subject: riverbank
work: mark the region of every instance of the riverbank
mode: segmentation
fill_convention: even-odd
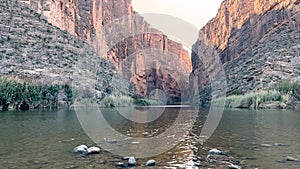
[[[299,110],[300,108],[300,83],[298,82],[283,82],[281,83],[276,85],[268,89],[248,93],[231,95],[226,97],[227,98],[219,98],[212,102],[216,103],[225,103],[225,107],[230,108],[253,109],[295,109]]]
[[[0,108],[3,110],[22,110],[37,109],[41,109],[45,108],[48,109],[57,108],[62,105],[69,106],[73,104],[73,93],[70,85],[66,84],[58,85],[60,84],[44,84],[32,81],[30,82],[16,78],[12,79],[8,78],[0,78]]]
[[[109,108],[116,107],[139,106],[152,106],[165,105],[162,102],[155,100],[144,99],[140,97],[136,98],[131,97],[120,94],[115,94],[109,95],[103,98],[81,98],[77,96],[77,92],[72,89],[71,85],[67,84],[44,84],[37,81],[20,79],[21,78],[0,78],[0,109],[5,111],[8,110],[22,110],[24,111],[32,109],[53,109],[71,107],[75,106],[74,103],[75,98],[79,99],[83,102],[89,103],[94,102],[99,104],[99,106]]]

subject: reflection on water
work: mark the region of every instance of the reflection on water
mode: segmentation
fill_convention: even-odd
[[[219,127],[207,144],[213,147],[217,147],[221,149],[229,150],[232,155],[244,161],[249,168],[300,168],[299,163],[282,163],[278,162],[289,156],[300,158],[300,112],[287,110],[262,110],[258,111],[240,110],[227,110],[224,114],[223,118]],[[284,144],[284,147],[279,145]]]
[[[150,111],[146,112],[142,112],[134,109],[127,111],[127,117],[117,109],[106,109],[100,110],[96,108],[80,108],[76,110],[78,118],[83,128],[90,138],[91,138],[104,149],[116,154],[123,156],[133,155],[139,158],[143,158],[158,155],[170,149],[184,139],[192,127],[196,118],[197,112],[189,108],[166,108],[161,114],[161,116],[157,116],[157,114]],[[151,119],[150,123],[139,123],[139,120],[133,121],[129,120],[134,114],[138,114],[138,111],[145,115],[144,119]],[[110,140],[117,140],[118,142],[117,146],[110,144]],[[159,111],[162,109],[158,107],[151,107],[152,111]],[[134,142],[140,144],[131,144]],[[134,117],[139,118],[140,116]]]
[[[300,168],[299,163],[291,162],[282,163],[276,161],[280,161],[286,157],[291,156],[300,159],[300,112],[284,110],[283,111],[273,110],[260,111],[238,110],[226,110],[219,126],[213,136],[202,145],[196,142],[199,135],[205,118],[206,110],[200,112],[192,131],[185,137],[180,139],[176,145],[170,150],[161,154],[150,158],[158,162],[158,167],[169,166],[167,167],[184,168],[201,163],[200,168],[206,168],[214,164],[206,162],[207,151],[212,148],[216,148],[226,151],[245,168]],[[42,112],[38,111],[20,112],[0,112],[0,168],[115,168],[115,159],[120,159],[121,157],[108,152],[103,152],[98,155],[83,157],[72,153],[72,149],[76,146],[81,144],[94,145],[94,143],[85,133],[80,124],[74,111],[62,110],[58,111],[48,111]],[[112,147],[132,147],[142,145],[137,139],[148,138],[160,135],[173,125],[179,113],[180,108],[167,108],[158,118],[147,124],[133,122],[111,109],[102,110],[102,114],[110,125],[114,127],[119,134],[133,139],[128,142],[126,140],[118,140],[118,137],[107,138],[106,142],[103,137],[98,143],[103,146],[108,144]],[[187,118],[179,127],[185,130],[189,129],[190,118]],[[149,158],[144,159],[138,159],[139,166],[142,166]],[[137,147],[142,151],[147,152],[151,147]],[[188,117],[191,112],[188,108],[180,109],[185,112]],[[175,134],[167,136],[176,140],[177,136]],[[108,141],[115,139],[114,143]]]

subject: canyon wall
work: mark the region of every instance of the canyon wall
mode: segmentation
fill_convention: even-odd
[[[68,84],[83,90],[91,91],[90,94],[94,94],[99,101],[111,93],[109,91],[125,95],[135,95],[127,89],[129,85],[128,81],[121,77],[117,71],[114,65],[99,56],[89,44],[50,24],[27,5],[16,0],[10,0],[8,1],[1,1],[0,6],[1,15],[0,20],[0,74],[1,78],[7,77],[14,79],[23,79],[30,82],[47,85],[56,84]],[[109,84],[106,82],[114,80],[114,83]]]
[[[23,1],[30,4],[48,21],[52,24],[69,33],[78,37],[93,46],[100,55],[114,64],[122,75],[123,75],[134,84],[137,93],[146,96],[155,88],[160,89],[166,92],[170,100],[177,101],[181,97],[180,92],[187,94],[188,84],[188,76],[191,71],[191,63],[188,52],[184,50],[182,45],[167,38],[168,37],[159,31],[154,29],[138,14],[132,8],[131,0],[40,0],[32,0],[28,1]],[[163,71],[145,70],[141,72],[141,66],[153,63],[152,62],[156,62],[156,66],[152,68]],[[167,62],[168,66],[160,63],[168,58],[171,57],[173,62],[176,62],[175,66]],[[168,72],[169,69],[175,69],[180,73]],[[148,58],[157,58],[148,63]],[[181,72],[184,76],[178,76]],[[142,51],[147,49],[147,53]],[[178,84],[182,82],[182,86]]]
[[[218,53],[222,65],[226,75],[228,86],[226,90],[228,94],[239,93],[244,93],[270,87],[272,85],[284,80],[299,80],[299,68],[295,64],[299,63],[299,44],[300,8],[300,0],[225,0],[222,3],[217,15],[205,26],[200,30],[198,42],[193,47],[192,59],[193,67],[192,74],[198,79],[195,79],[199,85],[199,89],[203,90],[208,87],[211,79],[213,79],[210,74],[214,71],[210,67],[217,61],[213,61],[209,63],[204,63],[204,61]],[[206,45],[213,49],[212,52],[204,51],[200,44],[203,39],[207,41]]]

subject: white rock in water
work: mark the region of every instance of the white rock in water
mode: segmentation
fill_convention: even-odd
[[[272,147],[272,145],[268,144],[261,144],[262,147]]]
[[[146,166],[154,166],[156,163],[156,161],[154,160],[149,160],[146,162]]]
[[[140,142],[135,141],[130,144],[140,144]]]
[[[96,147],[91,147],[87,149],[87,153],[90,154],[96,154],[100,153],[100,148]]]
[[[128,165],[131,166],[135,166],[136,165],[136,161],[134,157],[129,157],[128,161]]]
[[[74,153],[78,153],[83,154],[87,153],[87,151],[88,147],[85,145],[82,145],[75,147],[73,150]]]
[[[208,153],[211,155],[224,155],[225,153],[217,149],[211,149]]]
[[[240,166],[234,165],[233,164],[229,166],[229,169],[241,169],[241,167]]]
[[[299,160],[293,157],[288,157],[290,156],[286,157],[286,161],[299,162]]]

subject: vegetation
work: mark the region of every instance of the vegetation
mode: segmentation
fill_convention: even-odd
[[[119,107],[132,106],[134,102],[134,99],[128,96],[120,95],[121,96],[117,95],[110,95],[106,97],[102,100],[102,104],[103,103],[105,107]]]
[[[32,84],[25,82],[21,82],[17,80],[10,80],[0,79],[0,107],[2,107],[2,110],[7,110],[11,107],[18,110],[27,110],[31,108],[35,109],[40,108],[57,108],[59,105],[59,94],[63,95],[63,102],[64,100],[68,106],[73,102],[73,94],[70,85],[64,85]]]
[[[140,99],[136,99],[136,100],[128,96],[120,95],[109,95],[102,100],[102,104],[106,107],[118,107],[135,106],[133,105],[140,106],[162,105],[164,104],[156,100]]]
[[[261,108],[262,105],[266,103],[270,103],[275,102],[279,103],[279,105],[283,105],[282,108],[286,106],[283,106],[290,103],[294,100],[300,100],[300,83],[298,82],[287,82],[287,81],[276,85],[273,87],[267,90],[263,90],[244,94],[240,95],[232,95],[227,97],[225,103],[225,107],[232,108],[251,108],[256,109]],[[221,98],[216,100],[213,102],[217,103],[222,101],[223,102],[225,98]]]
[[[279,91],[281,93],[290,95],[298,100],[300,100],[300,82],[293,82],[285,81],[283,82],[278,84],[273,87],[275,91],[276,90]]]
[[[150,106],[153,105],[151,106],[160,105],[165,105],[161,102],[156,100],[140,99],[137,99],[139,100],[135,100],[134,103],[135,105],[140,106]]]
[[[145,99],[137,99],[139,100],[135,100],[134,103],[135,105],[140,106],[150,106],[151,105],[149,101]]]

